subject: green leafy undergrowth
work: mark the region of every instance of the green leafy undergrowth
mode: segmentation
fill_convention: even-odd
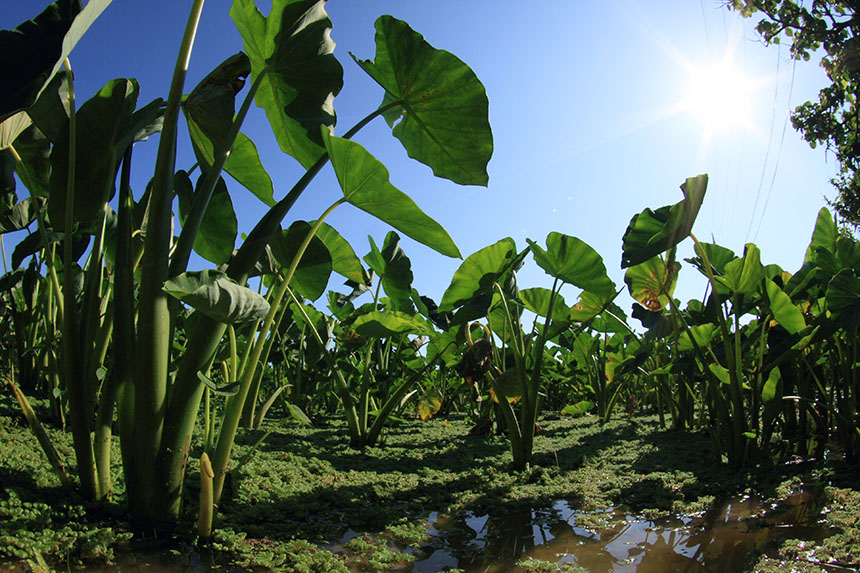
[[[550,508],[561,499],[577,511],[577,526],[596,531],[608,528],[607,516],[630,514],[649,519],[678,514],[702,514],[734,495],[747,494],[778,503],[804,484],[822,483],[809,510],[832,525],[832,536],[803,545],[783,543],[784,559],[807,566],[810,547],[833,562],[856,564],[860,507],[855,482],[837,477],[856,475],[855,468],[833,461],[829,467],[807,460],[787,464],[781,458],[766,466],[736,473],[714,457],[707,433],[681,432],[660,428],[656,417],[623,418],[600,425],[595,417],[544,417],[536,437],[533,465],[521,472],[511,471],[512,459],[505,435],[473,436],[467,419],[406,420],[388,427],[379,446],[357,451],[350,448],[348,434],[341,419],[323,419],[310,428],[272,417],[264,429],[238,432],[234,460],[248,460],[231,468],[215,525],[213,551],[218,562],[249,569],[312,571],[378,570],[404,568],[456,537],[454,530],[428,537],[430,515],[476,516]],[[53,568],[84,563],[121,562],[135,544],[122,517],[124,503],[118,453],[115,457],[115,493],[109,504],[89,505],[62,489],[26,425],[0,397],[0,434],[4,445],[0,471],[0,563],[35,559],[38,552]],[[183,520],[176,532],[184,555],[193,552],[199,473],[192,469],[186,481]],[[73,475],[74,463],[69,436],[55,428],[48,431]],[[254,451],[253,447],[266,431],[272,431]],[[542,566],[523,562],[519,570]],[[193,460],[200,455],[199,443],[192,451]],[[488,538],[488,546],[504,544]]]

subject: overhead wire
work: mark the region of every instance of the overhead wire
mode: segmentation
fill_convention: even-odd
[[[793,58],[792,70],[786,106],[787,107],[776,159],[770,184],[763,208],[760,216],[759,223],[754,236],[753,241],[755,241],[761,228],[770,197],[775,186],[776,179],[779,166],[779,162],[790,117],[791,106],[791,102],[795,78],[795,73],[797,60]]]
[[[762,172],[756,194],[754,205],[750,216],[750,220],[744,242],[747,242],[753,227],[756,213],[767,172],[767,167],[773,140],[773,134],[776,117],[776,112],[779,94],[779,84],[781,51],[781,44],[777,44],[776,80],[774,90],[774,100],[772,108],[771,121],[765,155],[762,167]]]

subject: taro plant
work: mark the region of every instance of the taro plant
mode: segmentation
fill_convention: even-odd
[[[518,253],[512,239],[504,239],[469,256],[456,272],[439,305],[440,312],[456,311],[454,321],[471,320],[485,315],[488,329],[505,349],[494,374],[491,368],[484,368],[484,374],[490,381],[494,399],[498,403],[511,443],[514,469],[524,469],[531,460],[537,418],[543,399],[543,362],[546,356],[547,343],[569,328],[575,320],[591,318],[607,308],[616,295],[614,284],[608,276],[600,256],[588,245],[578,238],[558,233],[549,233],[545,248],[530,240],[528,249]],[[551,289],[536,288],[519,291],[516,282],[516,271],[530,251],[540,267],[554,278]],[[566,283],[583,289],[578,305],[568,308],[560,292]],[[532,311],[536,317],[530,332],[523,331],[522,318],[525,309]]]
[[[448,234],[390,182],[384,166],[352,138],[365,124],[382,115],[410,155],[456,183],[485,185],[492,144],[485,90],[470,68],[450,53],[435,49],[405,23],[386,16],[376,23],[376,59],[354,61],[383,88],[382,104],[341,137],[335,137],[333,99],[342,87],[342,67],[336,59],[323,0],[275,0],[267,17],[249,0],[235,0],[229,11],[243,38],[244,52],[224,62],[185,99],[186,70],[204,1],[193,1],[167,99],[136,108],[137,84],[132,80],[114,80],[77,111],[69,63],[64,80],[51,82],[67,52],[56,53],[66,35],[76,37],[109,2],[90,2],[83,11],[75,0],[60,0],[14,34],[17,44],[0,44],[0,59],[16,58],[27,73],[4,85],[0,121],[35,123],[43,136],[40,155],[15,154],[14,169],[34,196],[48,196],[48,207],[38,220],[43,249],[49,249],[48,232],[63,233],[62,273],[56,271],[54,256],[46,257],[51,286],[63,312],[63,374],[82,488],[87,497],[97,499],[109,493],[103,456],[93,453],[108,443],[114,403],[117,411],[131,514],[144,524],[174,523],[178,519],[184,475],[206,377],[229,328],[247,323],[242,357],[232,361],[240,390],[227,406],[212,462],[213,498],[225,472],[236,421],[262,360],[298,266],[329,210],[348,202],[446,255],[460,256]],[[244,285],[297,199],[329,161],[344,193],[307,232],[267,302]],[[253,102],[264,109],[280,148],[299,162],[305,172],[283,198],[276,201],[253,144],[240,130]],[[230,193],[221,176],[226,171],[271,207],[234,253]],[[133,144],[160,130],[153,176],[144,194],[135,197],[129,185]],[[191,189],[187,172],[176,170],[178,121],[184,108],[200,175]],[[83,286],[77,291],[73,241],[83,232],[91,235],[94,243],[82,268]],[[186,273],[191,250],[219,265],[221,272]],[[25,136],[18,128],[2,145],[14,154]],[[92,415],[97,402],[101,432],[91,441]],[[173,208],[178,193],[181,231],[175,240]],[[51,155],[47,188],[39,186],[47,170],[40,157]],[[233,104],[248,78],[251,84],[236,112]],[[194,311],[182,321],[183,307],[174,296],[191,306]],[[95,375],[105,365],[107,381],[102,387]],[[108,206],[119,187],[116,217]]]

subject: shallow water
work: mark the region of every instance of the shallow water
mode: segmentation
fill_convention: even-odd
[[[565,501],[556,502],[551,508],[539,510],[521,509],[485,515],[465,514],[454,517],[433,513],[428,516],[429,528],[433,541],[417,555],[411,571],[430,572],[453,568],[491,573],[511,570],[518,561],[529,557],[558,564],[571,563],[593,572],[739,571],[750,568],[761,553],[773,554],[774,542],[787,539],[821,540],[830,533],[829,526],[815,522],[815,514],[810,515],[811,496],[803,491],[778,507],[768,507],[753,498],[737,498],[724,501],[702,516],[650,520],[631,515],[622,508],[613,508],[603,512],[585,513],[574,509]]]

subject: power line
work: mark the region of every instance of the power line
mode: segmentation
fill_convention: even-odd
[[[780,60],[781,44],[777,44],[777,53],[776,78],[774,92],[774,101],[772,109],[771,122],[765,156],[762,168],[762,173],[757,191],[753,209],[750,217],[750,221],[744,242],[747,243],[755,219],[755,215],[761,194],[767,169],[768,160],[772,144],[779,90]]]
[[[791,79],[789,89],[786,114],[784,122],[776,160],[770,185],[767,195],[760,218],[759,224],[753,239],[755,242],[762,224],[769,200],[774,187],[782,149],[790,117],[791,103],[797,60],[793,60]]]

